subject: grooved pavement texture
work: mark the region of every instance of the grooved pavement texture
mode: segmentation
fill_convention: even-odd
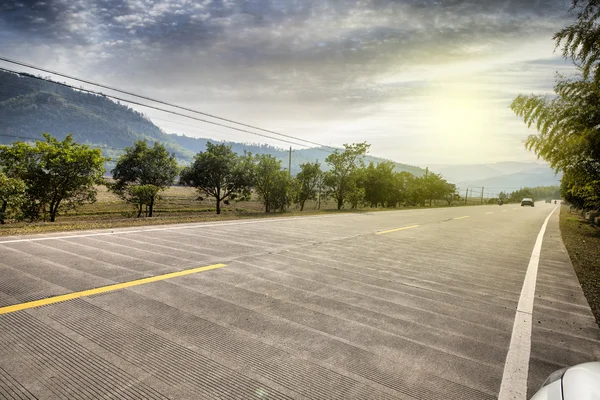
[[[537,233],[553,205],[539,204],[534,208],[488,206],[334,215],[304,218],[287,218],[4,238],[0,239],[0,307],[215,263],[226,263],[228,267],[31,309],[0,315],[0,399],[84,399],[95,398],[140,399],[492,399],[497,396],[513,324],[515,309]],[[600,333],[584,298],[560,238],[557,210],[550,220],[543,244],[537,283],[528,389],[531,395],[555,368],[600,358]],[[419,227],[379,235],[375,232],[414,225]]]

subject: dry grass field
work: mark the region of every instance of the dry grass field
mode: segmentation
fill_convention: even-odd
[[[246,218],[309,215],[337,212],[352,212],[383,211],[383,208],[363,208],[359,210],[353,210],[349,209],[337,210],[335,200],[330,200],[321,203],[321,207],[318,211],[314,201],[307,201],[302,212],[296,204],[284,213],[275,212],[265,213],[262,203],[255,198],[251,201],[233,202],[229,205],[222,205],[222,214],[217,216],[214,202],[210,199],[198,200],[198,194],[195,189],[188,187],[172,186],[160,194],[160,199],[156,202],[152,218],[143,217],[135,218],[136,212],[131,204],[126,203],[115,195],[107,190],[105,186],[98,186],[97,202],[90,204],[86,204],[76,209],[60,214],[54,223],[41,221],[37,222],[16,222],[0,225],[0,236],[6,236],[37,233],[96,229],[193,222],[216,221]],[[436,201],[433,207],[442,207],[447,206],[446,201]],[[470,201],[469,205],[479,204],[479,201]],[[454,206],[464,205],[455,203]]]

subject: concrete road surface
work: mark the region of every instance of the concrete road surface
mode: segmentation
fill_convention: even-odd
[[[551,371],[568,365],[600,359],[600,332],[587,305],[563,245],[558,228],[558,208],[549,218],[544,235],[537,237],[555,205],[538,203],[535,208],[505,205],[331,215],[312,217],[268,219],[0,238],[0,399],[82,399],[99,398],[142,399],[494,399],[503,391],[503,397],[519,399],[533,394]]]

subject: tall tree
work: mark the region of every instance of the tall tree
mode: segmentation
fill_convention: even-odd
[[[26,187],[24,182],[20,179],[16,178],[9,178],[5,173],[0,170],[0,224],[4,224],[7,217],[12,212],[14,215],[20,207],[24,197]]]
[[[585,208],[600,208],[600,27],[598,23],[600,16],[600,0],[572,0],[571,12],[576,16],[576,22],[556,33],[554,37],[557,47],[562,47],[563,57],[572,59],[579,69],[579,74],[570,78],[559,76],[554,89],[556,96],[550,98],[534,95],[519,95],[511,105],[512,110],[529,125],[535,124],[539,133],[528,136],[525,146],[550,163],[555,170],[563,172],[562,195]]]
[[[265,207],[265,212],[269,212],[277,209],[282,210],[289,206],[291,199],[291,179],[288,172],[281,170],[281,161],[277,160],[274,156],[266,154],[260,154],[255,157],[256,162],[254,187]]]
[[[96,185],[103,183],[104,164],[106,160],[99,149],[91,149],[87,146],[74,142],[71,135],[67,135],[62,141],[44,132],[45,141],[37,141],[35,145],[30,145],[23,143],[18,143],[0,148],[0,160],[5,165],[5,169],[22,180],[26,186],[26,200],[25,209],[28,217],[32,220],[38,218],[40,214],[49,214],[50,221],[54,222],[60,210],[72,209],[86,202],[94,202],[96,198]]]
[[[301,171],[297,174],[296,178],[298,185],[298,192],[297,196],[300,207],[300,211],[303,211],[306,200],[315,200],[317,197],[317,192],[319,183],[322,173],[319,162],[313,163],[304,163],[300,165]]]
[[[446,192],[447,186],[446,188],[447,181],[443,179],[441,175],[429,172],[422,178],[423,182],[424,190],[426,195],[426,199],[429,200],[429,206],[433,205],[432,204],[432,200],[436,200],[444,198]]]
[[[459,200],[460,197],[457,191],[456,185],[446,182],[444,184],[443,195],[444,199],[448,202],[448,205],[451,206],[453,202]]]
[[[341,209],[351,188],[351,177],[356,168],[360,166],[364,166],[363,156],[367,154],[370,145],[365,142],[350,145],[344,144],[345,151],[341,152],[336,150],[326,158],[326,162],[330,165],[330,169],[325,175],[325,181],[331,192],[331,195],[337,200],[337,208]]]
[[[147,191],[148,199],[148,216],[152,218],[154,206],[158,193],[172,185],[179,172],[179,168],[174,155],[169,153],[164,145],[154,141],[153,147],[148,146],[147,140],[139,141],[132,147],[127,147],[125,153],[118,159],[115,167],[112,171],[115,182],[109,186],[109,189],[126,200],[139,199],[131,195],[130,186],[152,185],[158,189]]]
[[[216,213],[220,215],[222,202],[242,198],[246,198],[250,196],[253,179],[253,168],[247,168],[251,164],[243,161],[248,161],[234,153],[229,146],[222,144],[217,145],[207,142],[206,151],[198,153],[191,165],[182,170],[181,182],[187,185],[195,187],[202,193],[215,199],[216,207]],[[245,158],[252,157],[246,154]]]
[[[562,53],[565,58],[570,58],[581,68],[585,80],[592,75],[595,81],[600,81],[600,65],[597,60],[600,60],[600,27],[597,22],[600,15],[600,0],[572,0],[572,4],[570,13],[576,17],[576,22],[562,29],[554,35],[554,39],[558,48],[562,46]]]

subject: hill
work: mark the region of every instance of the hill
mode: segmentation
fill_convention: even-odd
[[[535,162],[498,162],[500,163],[480,164],[450,165],[439,165],[435,167],[445,178],[463,188],[470,187],[474,188],[482,186],[489,189],[494,189],[506,191],[513,191],[525,187],[548,186],[560,185],[561,174],[556,175],[552,169],[547,165]]]
[[[61,139],[71,132],[77,142],[100,147],[106,156],[115,158],[122,153],[122,149],[141,139],[161,142],[175,155],[182,165],[190,162],[194,154],[205,149],[207,141],[218,142],[207,138],[197,138],[167,133],[154,124],[149,118],[125,105],[105,97],[80,91],[46,80],[37,79],[31,75],[21,75],[0,71],[0,144],[7,144],[17,140],[38,139],[42,138],[42,132],[47,132]],[[282,160],[282,166],[288,167],[288,151],[274,146],[233,142],[222,142],[232,146],[235,152],[242,154],[246,151],[256,154],[270,154]],[[330,151],[322,148],[293,150],[292,159],[292,173],[297,173],[300,169],[299,164],[319,160],[323,163]],[[418,167],[396,163],[396,171],[406,171],[421,176],[425,171]],[[364,161],[378,163],[385,160],[377,157],[367,156]],[[107,165],[108,170],[112,169],[113,163]]]

